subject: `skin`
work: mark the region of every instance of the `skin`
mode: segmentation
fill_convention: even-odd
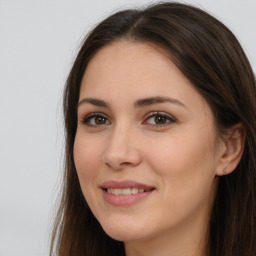
[[[141,43],[120,41],[104,47],[92,58],[85,72],[81,85],[78,112],[78,124],[74,147],[74,159],[82,191],[89,206],[107,234],[117,240],[124,241],[127,256],[148,255],[173,255],[177,256],[200,255],[205,255],[209,218],[213,203],[218,181],[217,175],[221,175],[225,168],[227,173],[234,169],[241,154],[236,155],[237,161],[233,161],[231,155],[239,149],[238,139],[230,140],[229,144],[218,140],[212,112],[208,104],[166,55],[162,54],[156,47]],[[155,187],[154,192],[143,200],[128,206],[112,206],[104,200],[100,185],[107,180],[132,180]],[[139,106],[133,104],[138,100],[158,96],[176,99],[172,102],[152,103]],[[109,106],[98,106],[91,102],[86,102],[85,98],[94,98],[105,102]],[[161,116],[161,125],[155,121],[156,111]],[[231,167],[227,168],[228,164],[234,163]],[[95,116],[95,112],[100,113]],[[162,117],[167,114],[167,118]]]

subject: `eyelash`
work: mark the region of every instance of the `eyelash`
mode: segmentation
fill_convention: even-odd
[[[89,127],[94,128],[100,128],[103,126],[111,124],[108,117],[104,114],[99,112],[93,112],[95,113],[91,113],[83,118],[81,121],[82,124],[84,124]],[[171,124],[176,122],[176,119],[172,116],[168,114],[161,112],[152,112],[148,114],[147,114],[145,118],[145,121],[142,122],[142,124],[146,125],[146,123],[149,119],[158,117],[163,118],[168,123],[160,124],[148,124],[151,126],[159,128],[165,127],[170,125]],[[101,124],[96,124],[96,120],[94,119],[94,124],[90,124],[90,120],[91,122],[93,119],[94,118],[103,118],[107,123]],[[156,121],[155,118],[154,121]]]
[[[97,128],[101,127],[108,124],[97,124],[96,125],[95,120],[94,121],[95,124],[90,124],[90,121],[94,119],[93,118],[97,118],[98,117],[103,118],[109,122],[110,123],[111,123],[108,119],[108,117],[102,113],[98,112],[93,112],[95,113],[91,113],[83,118],[81,121],[81,123],[82,123],[89,127],[96,128]]]
[[[147,115],[146,116],[145,121],[143,121],[143,124],[151,118],[156,118],[157,116],[163,118],[167,121],[167,123],[161,124],[150,124],[151,126],[156,127],[163,128],[161,127],[169,126],[171,124],[176,122],[176,119],[172,116],[166,113],[162,112],[152,112]],[[154,120],[155,122],[155,119]]]

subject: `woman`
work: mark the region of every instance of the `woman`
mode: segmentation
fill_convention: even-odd
[[[142,10],[129,10],[116,13],[99,24],[84,41],[68,77],[64,98],[64,110],[66,133],[66,169],[61,201],[53,234],[51,255],[75,255],[172,255],[249,256],[256,255],[256,201],[256,164],[255,160],[256,140],[256,130],[255,78],[247,58],[235,37],[224,25],[200,9],[179,3],[161,3]]]

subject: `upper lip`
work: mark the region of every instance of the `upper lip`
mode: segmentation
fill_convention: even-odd
[[[148,185],[134,181],[130,180],[117,181],[113,180],[109,180],[103,183],[102,183],[100,187],[103,189],[111,188],[118,189],[131,188],[135,188],[147,190],[155,189],[155,187],[153,186]]]

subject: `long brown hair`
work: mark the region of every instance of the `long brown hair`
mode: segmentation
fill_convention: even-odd
[[[209,226],[209,256],[249,256],[256,255],[256,105],[255,101],[256,91],[255,78],[247,58],[238,41],[229,29],[213,17],[198,8],[178,3],[164,2],[149,6],[145,9],[136,9],[121,11],[110,16],[93,29],[84,41],[71,70],[66,84],[63,103],[66,134],[66,153],[65,172],[61,200],[53,231],[50,255],[69,256],[76,256],[125,255],[123,243],[112,239],[104,233],[100,225],[91,212],[81,191],[73,159],[73,147],[77,124],[77,106],[81,80],[89,61],[99,49],[115,41],[120,40],[138,41],[157,45],[169,53],[171,59],[181,71],[192,83],[197,90],[208,102],[214,114],[218,130],[220,134],[227,128],[239,122],[243,124],[247,133],[243,156],[236,170],[231,174],[220,178],[218,189]]]

